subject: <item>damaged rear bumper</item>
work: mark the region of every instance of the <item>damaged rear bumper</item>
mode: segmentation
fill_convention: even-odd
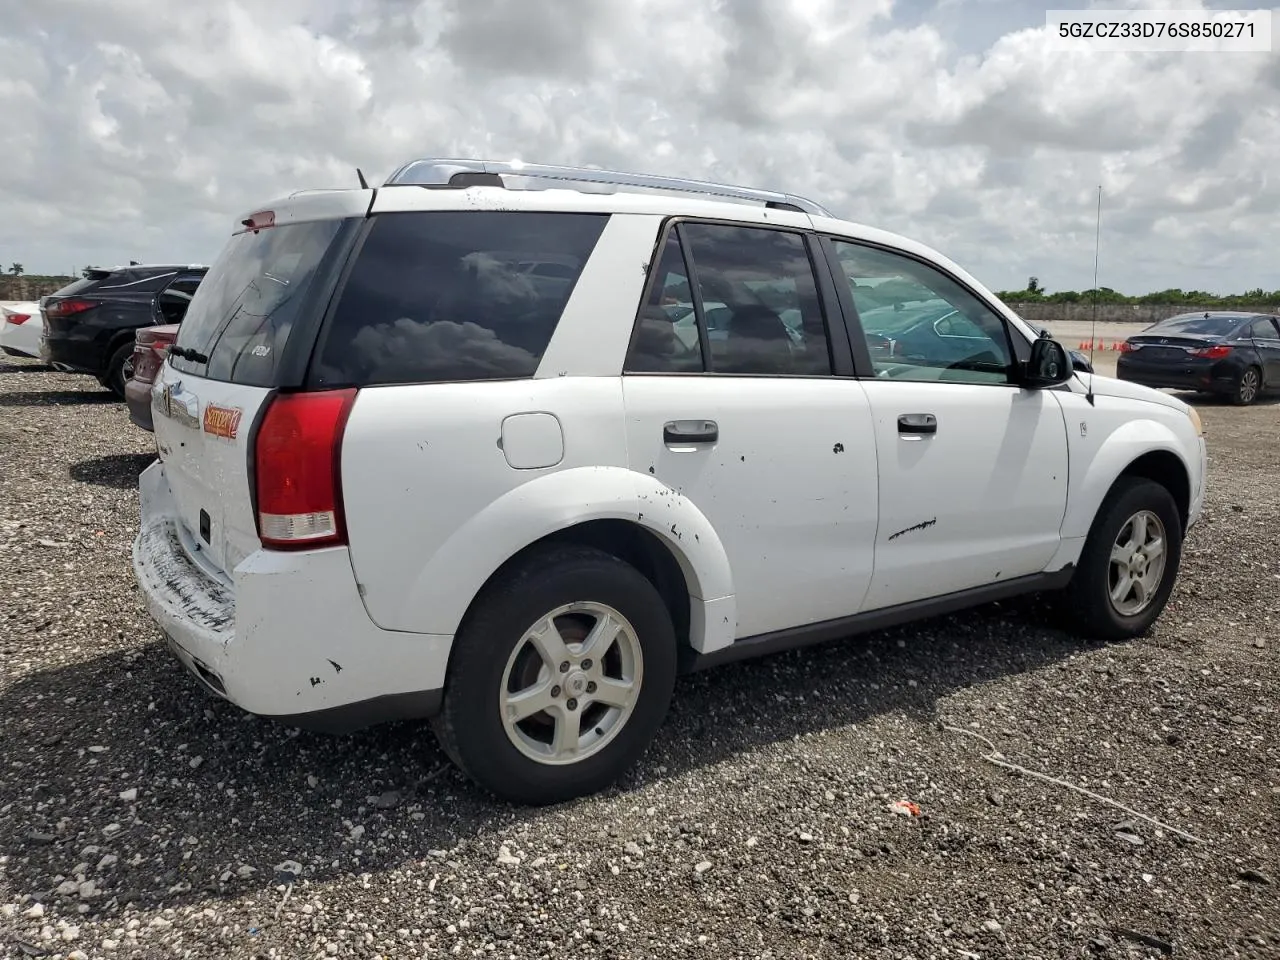
[[[307,728],[342,732],[389,720],[428,717],[438,710],[452,637],[381,630],[369,619],[359,596],[346,547],[296,552],[256,551],[225,578],[197,561],[199,549],[180,521],[161,463],[156,462],[140,476],[141,526],[133,548],[134,571],[145,602],[179,661],[208,690],[250,712]]]

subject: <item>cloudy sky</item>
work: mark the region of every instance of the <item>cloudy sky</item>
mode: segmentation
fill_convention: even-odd
[[[1191,54],[1068,53],[1050,50],[1045,8],[1088,5],[1082,0],[1033,4],[1024,0],[233,0],[0,0],[0,136],[0,260],[38,274],[130,259],[205,262],[214,259],[238,212],[293,188],[355,184],[355,166],[378,182],[404,160],[421,156],[475,156],[596,165],[743,183],[811,195],[842,216],[907,234],[941,249],[996,288],[1020,288],[1033,273],[1052,291],[1092,284],[1095,188],[1104,186],[1101,284],[1136,293],[1176,286],[1225,292],[1280,287],[1275,237],[1280,214],[1280,37],[1273,53]],[[1200,2],[1095,2],[1098,7],[1199,8]],[[1205,7],[1275,9],[1271,3],[1230,0]]]

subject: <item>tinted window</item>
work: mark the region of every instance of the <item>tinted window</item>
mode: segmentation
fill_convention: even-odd
[[[1154,333],[1225,336],[1233,332],[1241,324],[1241,318],[1237,316],[1227,316],[1198,314],[1179,316],[1162,321],[1149,328],[1146,332]]]
[[[300,307],[324,257],[344,221],[326,220],[243,232],[233,236],[196,291],[178,334],[177,346],[207,355],[208,365],[176,356],[171,361],[177,369],[220,380],[258,386],[273,386],[280,355],[298,317]]]
[[[177,270],[128,270],[115,273],[101,281],[97,292],[104,293],[153,293],[158,292],[171,282],[177,274]]]
[[[845,241],[834,241],[834,247],[850,289],[878,377],[958,382],[1009,383],[1011,367],[1008,335],[1003,319],[964,287],[941,271],[906,256]]]
[[[607,215],[487,211],[383,214],[375,218],[350,274],[323,342],[315,377],[319,384],[379,384],[524,378],[534,375],[571,292],[608,219]],[[531,272],[530,265],[553,262],[567,269],[567,277]]]
[[[182,321],[201,282],[201,276],[179,275],[158,295],[157,306],[165,323],[177,323]]]
[[[651,274],[647,297],[638,315],[625,368],[629,372],[702,372],[703,365],[697,320],[691,303],[687,271],[680,243],[675,231],[670,231],[655,271]]]
[[[1263,340],[1276,339],[1278,335],[1272,320],[1268,319],[1260,319],[1252,324],[1249,333],[1255,339]]]
[[[826,329],[813,270],[802,234],[764,228],[685,223],[669,234],[637,323],[627,369],[636,372],[700,372],[773,375],[829,375],[832,369]],[[689,309],[692,296],[682,242],[692,262],[702,312],[701,319]],[[706,333],[706,364],[701,337]]]

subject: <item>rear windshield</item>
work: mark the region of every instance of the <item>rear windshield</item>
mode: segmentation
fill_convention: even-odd
[[[279,360],[320,264],[345,221],[323,220],[243,232],[232,238],[198,287],[183,320],[176,346],[208,356],[207,365],[199,360],[173,356],[173,367],[211,379],[255,386],[275,386]]]
[[[1191,315],[1172,318],[1158,323],[1149,328],[1147,332],[1196,335],[1225,336],[1241,324],[1241,317]]]
[[[608,215],[501,211],[387,213],[376,216],[353,266],[323,340],[312,378],[317,386],[397,384],[527,378],[534,374],[574,287],[607,221]]]
[[[94,275],[89,277],[84,277],[75,280],[54,292],[51,296],[56,297],[68,297],[85,292],[96,284],[102,279],[101,275]]]

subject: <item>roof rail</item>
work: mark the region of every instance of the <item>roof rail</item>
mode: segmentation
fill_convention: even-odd
[[[511,189],[544,189],[575,184],[591,184],[601,188],[609,187],[650,191],[701,194],[723,199],[762,204],[770,208],[791,210],[821,216],[832,216],[821,204],[802,197],[773,191],[695,180],[567,166],[546,165],[511,161],[425,158],[409,162],[391,174],[383,186],[409,185],[441,188],[445,187],[496,186]],[[586,192],[612,193],[617,190],[598,189]]]

